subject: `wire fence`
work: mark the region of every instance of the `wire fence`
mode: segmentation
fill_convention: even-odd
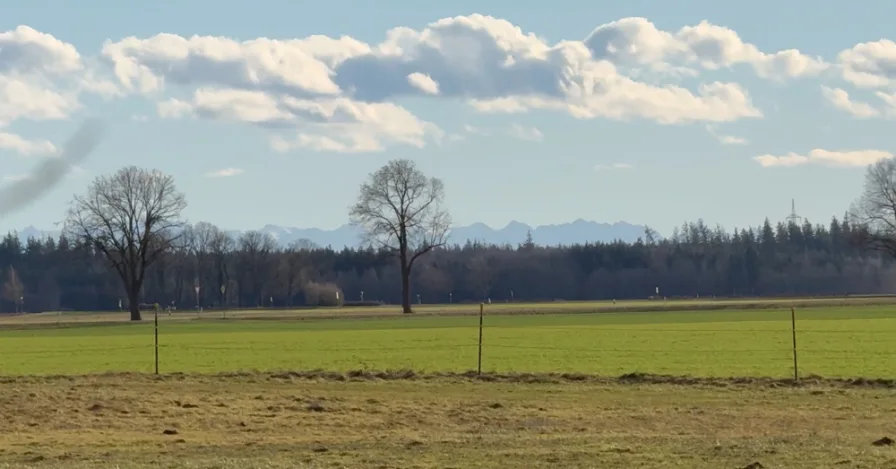
[[[509,319],[481,314],[477,320],[460,318],[450,324],[414,324],[398,328],[369,321],[361,328],[356,321],[328,321],[327,327],[310,327],[306,321],[266,321],[263,326],[247,326],[246,321],[159,322],[116,329],[59,328],[49,331],[34,329],[4,335],[0,341],[0,374],[9,375],[94,373],[99,372],[148,372],[155,373],[308,370],[348,371],[353,370],[411,370],[423,372],[473,371],[482,372],[578,373],[611,376],[634,372],[698,377],[749,376],[799,379],[808,376],[886,378],[896,377],[896,316],[854,321],[800,320],[794,310],[779,313],[773,321],[648,324],[558,324],[545,319],[516,324]]]

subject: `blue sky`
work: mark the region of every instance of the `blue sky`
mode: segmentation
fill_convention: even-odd
[[[0,223],[2,231],[33,225],[48,229],[62,218],[72,194],[83,192],[93,177],[132,163],[172,174],[190,202],[185,216],[231,229],[254,229],[269,223],[287,226],[333,228],[347,222],[347,210],[365,176],[392,158],[412,158],[427,173],[445,180],[448,206],[457,225],[481,221],[498,228],[513,220],[539,225],[584,219],[648,224],[666,235],[680,222],[699,218],[730,227],[786,217],[793,197],[801,215],[821,224],[844,212],[860,191],[865,165],[894,153],[891,118],[896,107],[896,44],[891,43],[894,2],[775,2],[643,1],[611,2],[451,1],[179,1],[134,2],[31,0],[4,2],[0,27],[0,65],[0,176],[9,182],[22,175],[64,141],[84,116],[100,116],[110,131],[100,147],[50,194]]]

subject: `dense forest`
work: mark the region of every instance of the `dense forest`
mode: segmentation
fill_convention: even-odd
[[[853,240],[859,232],[844,218],[825,225],[785,222],[727,232],[700,222],[686,223],[663,240],[650,230],[636,243],[600,243],[548,247],[526,242],[516,246],[497,246],[474,243],[442,246],[421,257],[411,274],[412,303],[439,303],[616,299],[645,298],[657,295],[670,297],[831,295],[888,293],[896,289],[894,270],[889,256],[865,249]],[[189,224],[175,246],[149,265],[141,292],[141,302],[175,306],[180,309],[202,307],[277,307],[368,302],[400,303],[401,280],[397,258],[384,250],[364,249],[333,250],[299,242],[282,249],[275,240],[259,232],[247,232],[235,239],[209,223]],[[30,239],[23,244],[12,232],[0,242],[0,277],[3,281],[0,311],[117,310],[125,296],[120,279],[99,250],[87,243],[65,239]]]

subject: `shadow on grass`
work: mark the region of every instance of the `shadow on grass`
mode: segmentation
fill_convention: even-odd
[[[108,373],[81,375],[15,376],[0,377],[0,384],[41,381],[73,381],[80,378],[92,378],[106,380],[183,381],[190,380],[237,380],[300,381],[305,380],[347,382],[382,381],[401,381],[412,382],[443,381],[524,384],[552,384],[575,383],[615,385],[659,385],[766,388],[797,387],[860,388],[896,389],[896,379],[872,378],[830,378],[818,376],[806,376],[795,382],[792,378],[750,377],[703,377],[664,375],[633,372],[614,377],[574,373],[508,373],[486,372],[479,374],[475,371],[457,372],[419,372],[411,370],[391,370],[381,371],[359,370],[344,372],[321,370],[302,371],[254,372],[229,372],[213,374],[187,373],[174,373],[155,375],[147,373]]]

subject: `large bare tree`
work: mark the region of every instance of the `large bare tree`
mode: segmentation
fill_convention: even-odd
[[[896,257],[896,159],[884,159],[868,166],[865,177],[863,191],[860,197],[853,203],[849,213],[850,222],[856,226],[859,237],[856,241],[867,247]]]
[[[180,215],[187,205],[184,195],[177,190],[173,178],[158,171],[129,166],[112,174],[97,177],[89,187],[86,194],[75,196],[66,218],[66,231],[70,237],[82,240],[101,252],[122,280],[127,297],[131,320],[140,321],[139,296],[148,267],[173,246],[182,235],[183,222]]]
[[[446,243],[451,221],[449,213],[442,206],[444,199],[444,187],[441,180],[425,176],[411,160],[392,160],[369,176],[369,180],[361,186],[357,201],[350,209],[350,218],[352,223],[362,228],[367,243],[388,250],[399,259],[402,288],[402,307],[404,313],[411,313],[410,286],[410,275],[415,261],[421,256]]]

